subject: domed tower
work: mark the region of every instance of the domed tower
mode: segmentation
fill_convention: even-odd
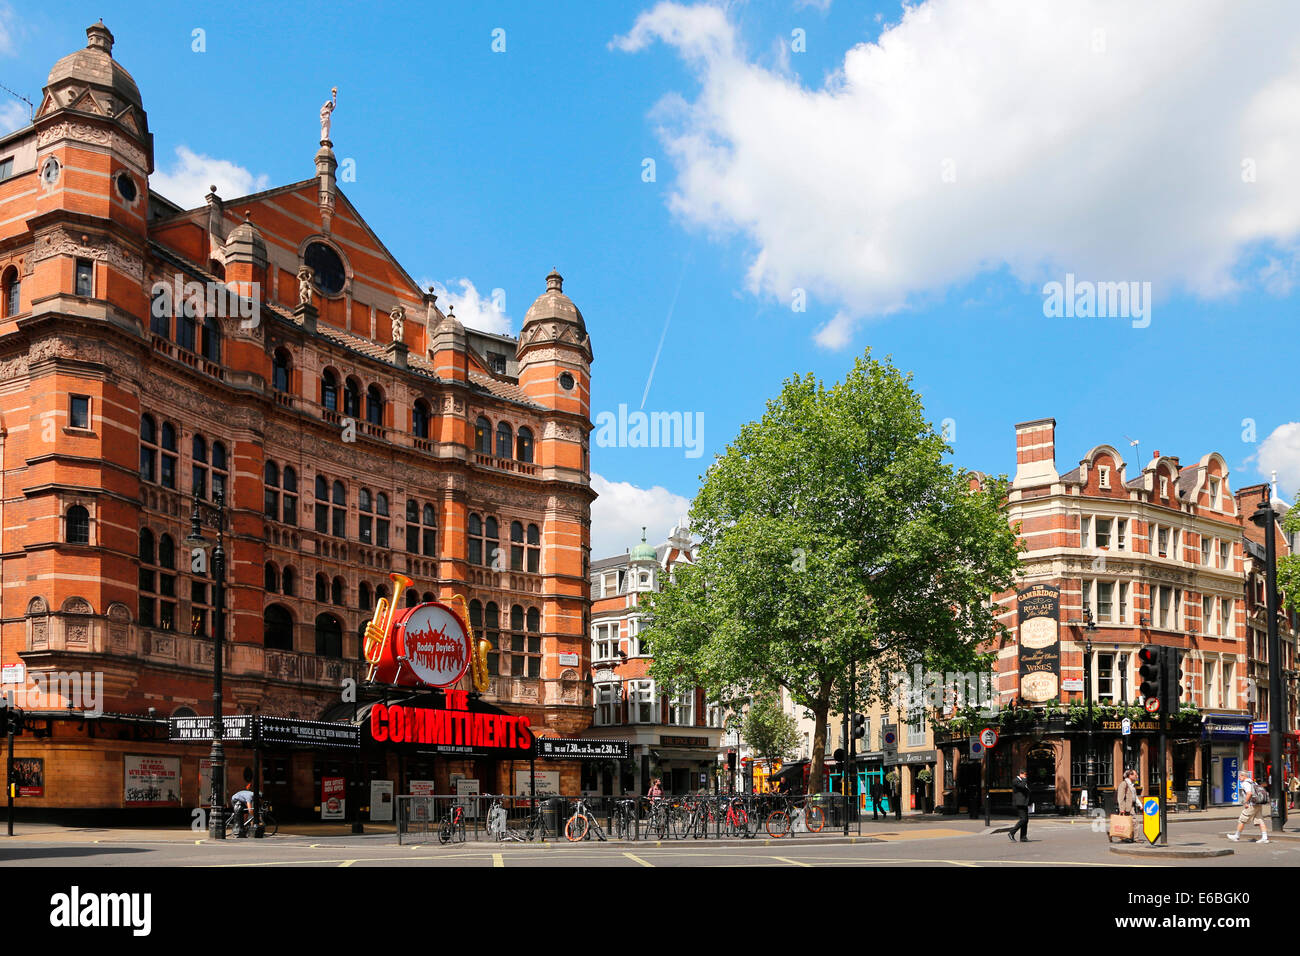
[[[656,586],[656,573],[658,569],[658,560],[656,548],[648,543],[646,537],[646,529],[643,525],[641,541],[629,551],[628,591],[654,591]]]
[[[571,299],[562,292],[562,276],[553,269],[546,279],[548,289],[531,304],[524,318],[518,341],[519,384],[531,400],[548,408],[590,418],[590,366],[593,356],[583,316]]]
[[[137,86],[128,72],[112,58],[113,35],[101,21],[87,28],[88,46],[59,60],[51,70],[35,120],[38,176],[35,219],[42,224],[35,229],[34,299],[61,294],[108,302],[144,315],[144,267],[147,231],[148,177],[153,170],[153,142]]]

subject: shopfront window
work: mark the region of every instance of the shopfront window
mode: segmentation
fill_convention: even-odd
[[[1115,784],[1113,749],[1108,742],[1098,740],[1095,745],[1094,756],[1097,787],[1107,787]],[[1071,762],[1071,786],[1075,788],[1083,788],[1087,786],[1087,745],[1081,742],[1077,745],[1072,745]]]

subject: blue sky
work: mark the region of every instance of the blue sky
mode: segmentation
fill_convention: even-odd
[[[0,12],[0,84],[36,100],[52,62],[84,44],[84,27],[101,16],[116,35],[115,56],[137,79],[155,136],[155,188],[189,206],[216,180],[225,196],[310,177],[321,101],[339,87],[333,130],[336,154],[357,164],[346,193],[410,273],[470,294],[459,313],[501,288],[512,333],[553,265],[586,317],[595,350],[593,412],[639,406],[662,338],[644,409],[704,414],[703,457],[679,449],[593,448],[592,466],[605,497],[594,513],[596,555],[624,550],[642,523],[661,541],[712,456],[797,371],[836,380],[866,347],[911,371],[933,421],[954,420],[953,461],[993,473],[1014,471],[1014,422],[1054,415],[1062,472],[1098,442],[1196,459],[1214,449],[1226,456],[1238,488],[1276,467],[1286,495],[1299,484],[1300,406],[1293,362],[1295,245],[1300,226],[1300,81],[1297,12],[1268,5],[1230,34],[1207,12],[1156,2],[1140,24],[1115,3],[1010,6],[995,15],[978,2],[918,4],[906,18],[897,3],[755,2],[716,6],[637,3],[231,4],[149,5],[101,1],[93,5],[54,3]],[[1129,317],[1045,317],[1043,282],[1078,279],[1152,283],[1150,325],[1136,327]],[[22,109],[6,101],[0,113],[12,129]]]

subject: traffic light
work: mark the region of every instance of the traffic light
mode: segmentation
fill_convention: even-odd
[[[1160,695],[1166,710],[1171,713],[1175,711],[1183,691],[1181,684],[1183,673],[1181,666],[1182,650],[1172,647],[1162,648],[1166,656],[1162,666],[1162,673],[1165,684],[1164,692]]]
[[[865,739],[866,733],[866,716],[860,713],[855,713],[852,718],[852,737],[857,740],[861,740]]]
[[[6,709],[5,717],[6,721],[6,732],[10,734],[17,735],[21,734],[25,727],[24,712],[20,709],[11,707]]]
[[[1156,700],[1158,703],[1163,693],[1162,680],[1163,649],[1157,646],[1146,645],[1138,653],[1139,663],[1140,693],[1144,700]]]

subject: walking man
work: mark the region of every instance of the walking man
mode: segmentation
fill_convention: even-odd
[[[1141,804],[1136,791],[1136,780],[1138,775],[1136,770],[1128,769],[1124,774],[1117,792],[1117,811],[1120,815],[1141,817]],[[1136,820],[1130,830],[1130,835],[1126,842],[1132,843],[1136,841]]]
[[[870,791],[871,795],[873,811],[873,820],[877,820],[885,814],[882,803],[884,794],[883,788],[879,780],[873,780]]]
[[[1018,815],[1018,823],[1010,830],[1008,837],[1015,843],[1017,829],[1021,832],[1021,842],[1028,842],[1027,835],[1030,795],[1026,772],[1023,768],[1017,775],[1013,783],[1013,805]]]
[[[1240,775],[1241,780],[1240,789],[1243,805],[1237,824],[1236,832],[1228,835],[1228,839],[1237,842],[1245,826],[1252,822],[1257,823],[1261,833],[1258,843],[1269,843],[1267,828],[1263,811],[1270,805],[1270,798],[1267,790],[1263,784],[1252,781],[1248,772],[1242,771]]]

